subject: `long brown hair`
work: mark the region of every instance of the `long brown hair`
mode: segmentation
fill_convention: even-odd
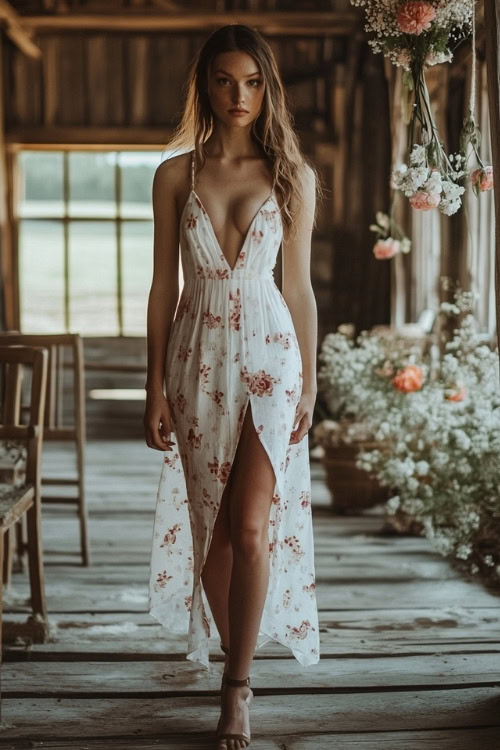
[[[302,202],[299,170],[306,162],[315,174],[317,195],[322,195],[316,169],[302,154],[298,139],[293,128],[293,120],[288,103],[288,98],[283,85],[272,49],[260,33],[255,29],[243,24],[230,24],[216,29],[206,41],[194,59],[187,80],[186,102],[181,121],[167,145],[168,150],[187,150],[194,148],[196,152],[196,163],[201,167],[205,161],[203,145],[214,129],[214,117],[208,97],[208,76],[212,62],[218,54],[231,51],[243,51],[252,56],[259,67],[265,82],[265,90],[261,112],[252,124],[252,135],[267,161],[272,174],[273,187],[279,202],[285,231],[288,233],[293,224],[292,199],[295,206],[301,206]]]

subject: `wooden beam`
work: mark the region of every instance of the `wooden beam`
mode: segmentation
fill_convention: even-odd
[[[496,0],[485,0],[486,63],[487,67],[488,92],[491,128],[491,139],[492,157],[495,187],[494,192],[495,214],[495,286],[496,304],[497,338],[500,348],[500,6]]]
[[[4,21],[6,25],[6,33],[13,42],[23,52],[30,57],[37,58],[41,57],[41,50],[32,40],[33,31],[27,31],[23,23],[23,19],[11,5],[7,0],[0,0],[0,20]]]
[[[149,149],[156,149],[163,150],[167,141],[172,134],[172,129],[168,125],[164,127],[141,127],[65,126],[57,127],[24,126],[13,128],[5,132],[5,143],[14,148],[19,144],[25,149],[34,148],[39,149],[44,147],[51,148],[69,149],[78,146],[98,150],[104,145],[108,148],[116,147],[121,148],[129,147],[135,149],[143,147]]]
[[[119,12],[115,15],[96,14],[44,15],[27,15],[22,17],[24,25],[38,32],[60,30],[143,31],[198,32],[212,29],[226,24],[241,23],[256,27],[264,33],[271,35],[297,35],[301,36],[348,35],[361,27],[362,18],[359,13],[311,12],[250,12],[158,13]]]

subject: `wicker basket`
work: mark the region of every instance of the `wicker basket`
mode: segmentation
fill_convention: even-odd
[[[342,443],[336,447],[324,446],[324,455],[322,459],[326,472],[326,483],[331,493],[332,509],[337,514],[353,514],[360,513],[365,509],[387,501],[391,495],[390,490],[380,485],[377,479],[370,477],[369,473],[356,466],[356,458],[360,451],[377,449],[380,443],[368,441],[358,441],[351,444]]]

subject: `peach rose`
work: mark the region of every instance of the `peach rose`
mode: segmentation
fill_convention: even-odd
[[[384,240],[378,240],[373,248],[373,253],[376,259],[387,259],[391,258],[397,254],[400,250],[400,242],[391,238],[388,238]]]
[[[434,7],[428,3],[417,0],[411,0],[400,6],[397,13],[396,20],[401,32],[415,35],[419,35],[423,32],[428,30],[436,15]]]
[[[458,389],[449,391],[446,395],[446,399],[450,401],[457,402],[461,402],[466,398],[467,392],[464,386]]]
[[[403,392],[407,393],[419,390],[422,386],[423,380],[423,373],[420,367],[416,365],[409,365],[398,371],[392,382],[395,388]]]
[[[487,166],[483,169],[477,169],[472,172],[471,176],[471,180],[473,185],[478,185],[480,191],[487,191],[493,189],[493,170],[492,166]]]
[[[429,193],[422,191],[418,191],[411,196],[409,200],[412,207],[416,210],[420,210],[424,211],[433,209],[439,205],[440,199],[440,195],[436,193]]]

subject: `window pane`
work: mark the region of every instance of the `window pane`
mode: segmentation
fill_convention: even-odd
[[[19,267],[20,291],[21,330],[26,333],[65,332],[64,311],[64,257],[63,222],[43,220],[22,220],[19,227]]]
[[[118,335],[117,295],[116,231],[114,222],[72,221],[70,225],[69,237],[70,257],[69,267],[70,323],[71,331],[85,334]]]
[[[116,152],[71,152],[69,156],[69,178],[70,188],[69,215],[76,217],[112,217],[116,215],[115,169],[116,161]]]
[[[19,202],[17,208],[20,217],[62,217],[64,213],[63,186],[63,154],[59,152],[38,152],[24,151],[19,156]]]
[[[119,162],[121,166],[122,184],[122,199],[120,209],[121,216],[125,218],[143,218],[152,219],[152,183],[155,170],[161,161],[161,152],[119,152]]]
[[[146,336],[146,323],[147,301],[152,280],[153,266],[153,222],[134,221],[136,222],[122,222],[123,269],[122,275],[123,285],[124,334]]]

